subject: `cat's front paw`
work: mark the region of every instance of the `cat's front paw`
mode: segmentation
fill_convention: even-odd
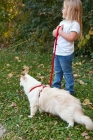
[[[40,108],[39,107],[39,112],[41,113],[45,112]]]
[[[35,115],[30,115],[27,117],[31,118]]]

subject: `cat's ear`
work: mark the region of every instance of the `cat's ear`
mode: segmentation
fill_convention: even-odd
[[[27,79],[27,78],[28,77],[24,76],[22,77],[25,82]]]
[[[20,75],[20,79],[26,80],[27,79],[25,75],[23,76],[24,75]]]
[[[23,76],[24,75],[20,75],[20,80]]]
[[[20,78],[24,77],[22,76],[24,75],[20,75]]]

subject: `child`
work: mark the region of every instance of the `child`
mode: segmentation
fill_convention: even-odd
[[[58,35],[56,48],[56,52],[54,62],[54,67],[55,75],[54,80],[52,84],[52,88],[53,87],[61,88],[61,82],[63,77],[63,75],[66,83],[66,90],[67,90],[71,93],[69,94],[74,94],[74,79],[72,69],[72,62],[74,55],[74,42],[76,39],[80,39],[82,36],[82,4],[80,0],[64,0],[63,8],[62,12],[63,18],[64,20],[60,22],[59,26],[62,26],[59,28]],[[57,27],[57,28],[53,30],[53,36],[56,37],[58,26]]]

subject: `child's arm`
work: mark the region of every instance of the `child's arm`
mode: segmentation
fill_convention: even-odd
[[[57,26],[56,29],[54,29],[52,33],[54,37],[56,37],[57,31],[59,26]]]
[[[56,37],[57,29],[58,28],[54,29],[52,33],[54,37]]]
[[[78,32],[73,32],[75,31],[68,33],[70,34],[63,32],[62,28],[63,29],[62,25],[59,30],[59,35],[63,37],[65,39],[70,42],[72,42],[76,39],[78,34],[76,33]]]

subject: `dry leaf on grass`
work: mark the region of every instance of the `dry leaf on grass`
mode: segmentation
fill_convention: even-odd
[[[91,105],[92,104],[89,99],[85,99],[83,102],[83,105]]]
[[[21,60],[18,60],[18,62],[21,62]]]
[[[17,56],[14,57],[16,58],[14,59],[19,60],[19,57]]]
[[[18,110],[18,108],[16,103],[15,102],[11,102],[13,103],[8,107],[14,107],[15,109],[15,114]]]
[[[7,67],[11,66],[9,65],[11,64],[6,64]]]
[[[82,85],[84,85],[84,82],[81,80],[78,82]]]
[[[83,64],[80,62],[77,62],[74,64],[79,66]]]
[[[78,74],[74,74],[74,78],[77,78],[78,76]]]
[[[93,70],[92,70],[88,72],[90,73],[88,74],[93,74]]]
[[[82,63],[83,64],[87,61],[85,60],[83,60]]]
[[[70,140],[70,138],[65,139],[68,140]]]
[[[89,108],[93,110],[93,105],[89,105]]]
[[[10,79],[13,75],[13,73],[9,73],[8,76]]]
[[[15,60],[17,60],[18,62],[22,62],[21,61],[17,55],[15,58]]]
[[[84,138],[84,136],[88,136],[88,133],[86,131],[81,134]]]
[[[37,68],[44,67],[44,64],[41,64],[37,66]]]
[[[91,136],[85,136],[85,139],[87,140],[91,140],[90,137]]]
[[[90,137],[86,131],[81,134],[86,140],[90,140]]]
[[[15,102],[11,102],[13,103],[9,106],[12,107],[16,107],[17,106]]]

